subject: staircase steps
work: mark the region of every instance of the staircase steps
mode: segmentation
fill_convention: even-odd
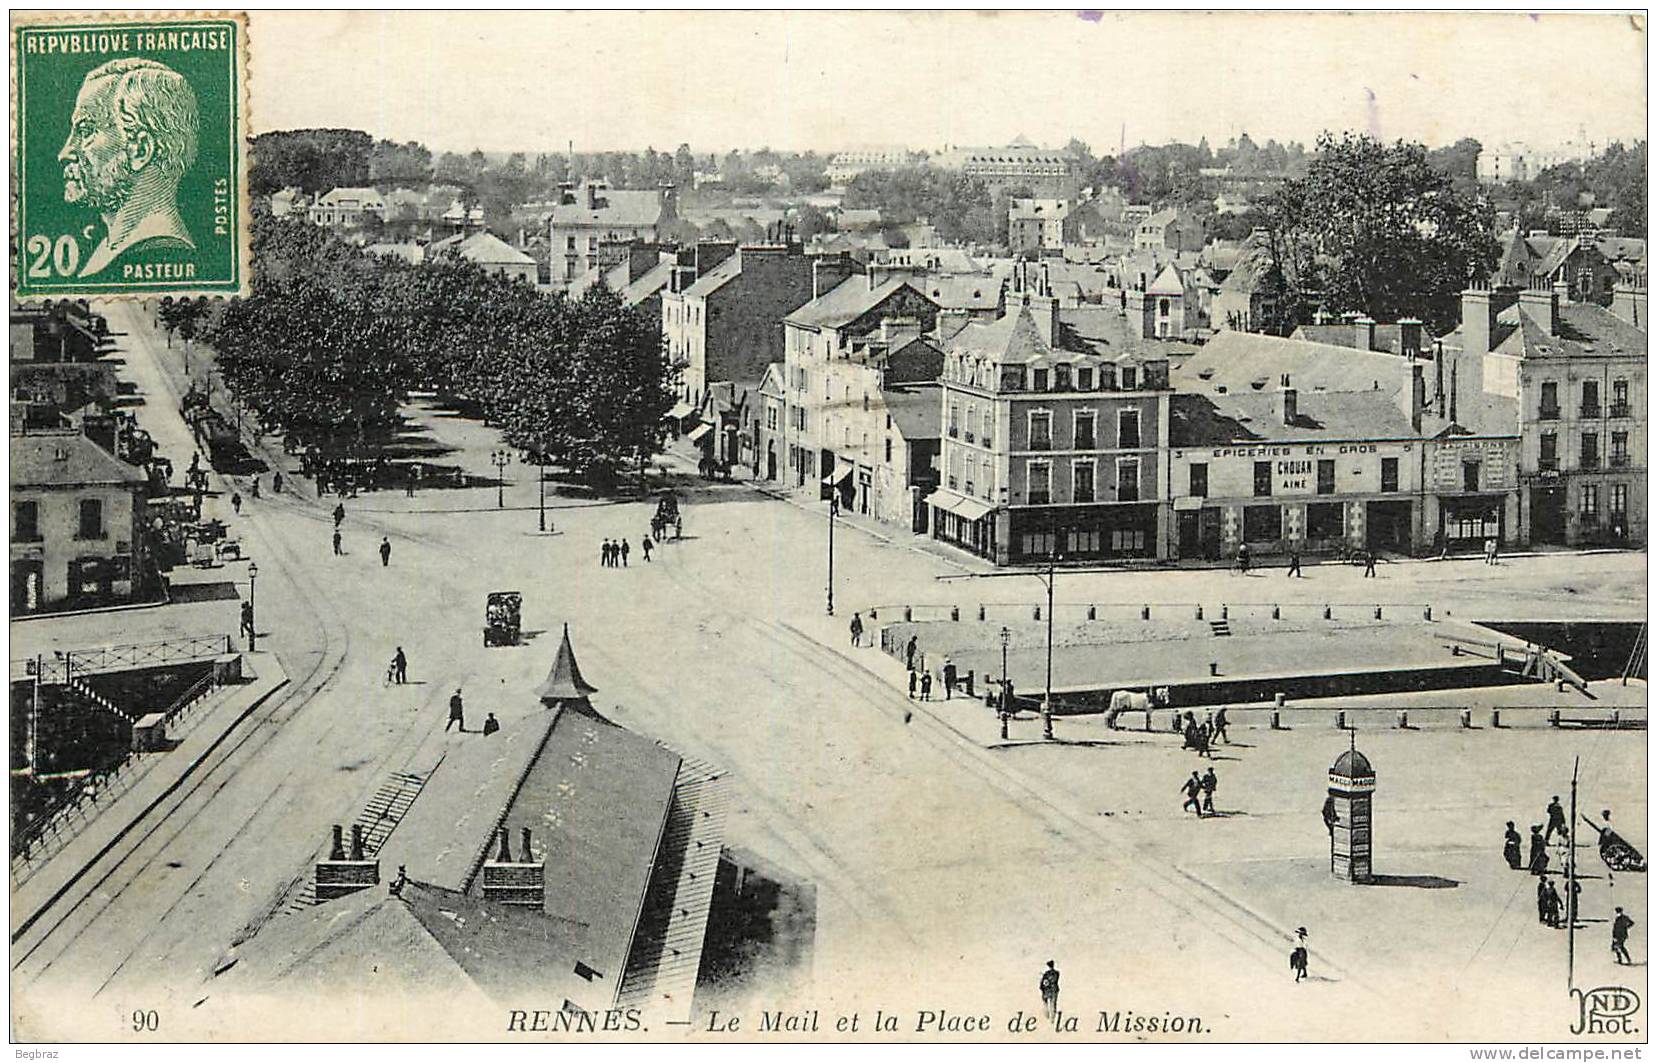
[[[389,774],[355,819],[354,824],[362,829],[365,855],[371,858],[377,854],[419,794],[427,777],[418,773],[400,771]],[[292,895],[282,909],[288,912],[297,912],[317,904],[314,874],[307,873],[298,892]]]
[[[1230,637],[1232,633],[1230,629],[1228,620],[1221,620],[1209,621],[1209,626],[1214,637]]]

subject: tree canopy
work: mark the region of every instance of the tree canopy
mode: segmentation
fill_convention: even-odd
[[[1472,279],[1488,276],[1496,266],[1499,251],[1493,236],[1493,213],[1487,202],[1456,191],[1449,176],[1429,164],[1425,147],[1400,141],[1389,146],[1367,135],[1345,134],[1338,138],[1326,133],[1321,137],[1305,178],[1290,179],[1262,204],[1260,214],[1265,233],[1259,247],[1264,262],[1281,280],[1279,299],[1284,328],[1305,320],[1320,305],[1333,313],[1360,311],[1381,322],[1416,316],[1438,332],[1454,326],[1459,312],[1459,294]]]

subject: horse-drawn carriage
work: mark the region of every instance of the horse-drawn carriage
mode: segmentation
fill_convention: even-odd
[[[1601,827],[1584,816],[1584,821],[1599,834],[1599,854],[1610,871],[1643,872],[1647,870],[1643,855],[1608,825]]]
[[[484,646],[503,646],[518,645],[521,641],[521,593],[513,591],[492,592],[487,596],[484,635]]]

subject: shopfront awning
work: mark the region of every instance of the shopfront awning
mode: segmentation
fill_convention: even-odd
[[[957,515],[968,521],[977,521],[993,511],[995,507],[980,501],[940,488],[929,494],[924,501],[928,505]]]
[[[848,478],[853,470],[853,466],[849,464],[843,464],[822,479],[822,484],[830,486],[837,486]]]
[[[687,433],[685,437],[688,441],[693,443],[697,442],[712,431],[712,425],[704,422],[699,424],[693,429]]]
[[[679,402],[673,406],[663,419],[672,420],[680,420],[694,412],[694,408],[687,403],[683,402]]]

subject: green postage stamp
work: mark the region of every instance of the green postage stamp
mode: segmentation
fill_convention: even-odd
[[[241,16],[111,15],[13,17],[11,84],[14,173],[12,210],[13,272],[16,294],[21,297],[246,294],[250,259],[247,184],[246,22]]]

